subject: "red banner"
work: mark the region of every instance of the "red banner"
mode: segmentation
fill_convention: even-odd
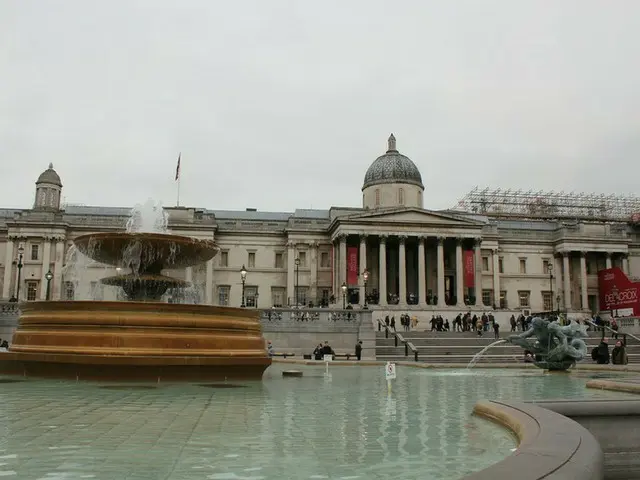
[[[352,286],[353,285],[358,285],[358,247],[347,247],[347,284]]]
[[[475,275],[474,254],[474,250],[464,250],[463,260],[464,262],[464,287],[475,287]]]
[[[598,271],[600,311],[614,310],[614,315],[619,316],[636,316],[640,315],[640,283],[631,281],[621,269],[617,268],[612,268]]]

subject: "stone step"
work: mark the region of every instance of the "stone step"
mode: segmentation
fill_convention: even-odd
[[[456,363],[467,364],[472,360],[473,355],[419,355],[419,361],[425,363]],[[478,363],[523,363],[523,355],[500,355],[486,354],[479,358]],[[414,357],[411,355],[407,357],[403,355],[377,355],[376,359],[380,361],[412,361]],[[640,354],[629,354],[629,364],[640,364]],[[588,359],[583,359],[583,363],[595,363]]]
[[[427,349],[431,349],[435,351],[443,351],[453,349],[459,349],[469,351],[479,351],[488,346],[489,345],[479,345],[457,344],[452,343],[444,345],[438,345],[429,343],[423,344],[412,342],[413,346],[420,350]],[[490,350],[519,349],[524,350],[522,347],[510,344],[501,344],[493,346]],[[404,349],[404,345],[399,343],[397,347],[392,343],[390,344],[382,344],[376,343],[376,349]],[[640,353],[640,345],[627,345],[627,351],[632,353],[636,352]],[[588,351],[598,346],[596,343],[586,343]],[[610,345],[610,349],[612,349],[614,345]]]

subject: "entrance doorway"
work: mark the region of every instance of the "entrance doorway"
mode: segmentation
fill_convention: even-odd
[[[447,305],[452,304],[452,300],[455,294],[455,283],[453,275],[445,275],[445,301]]]

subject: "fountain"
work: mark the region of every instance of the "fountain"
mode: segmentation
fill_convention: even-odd
[[[125,273],[101,279],[101,283],[121,288],[129,301],[50,301],[25,303],[21,307],[21,316],[9,351],[0,357],[0,372],[28,376],[43,376],[114,380],[155,380],[259,379],[271,363],[262,334],[258,311],[242,308],[219,307],[160,302],[167,289],[187,286],[187,282],[161,274],[163,270],[193,266],[211,260],[219,250],[214,241],[166,234],[166,215],[159,206],[150,221],[143,208],[134,209],[127,225],[127,232],[107,232],[82,235],[74,240],[75,249],[97,262],[120,268]]]
[[[532,319],[531,326],[527,331],[517,335],[511,335],[507,341],[532,352],[535,360],[533,363],[537,366],[552,371],[563,371],[573,366],[578,361],[582,360],[587,354],[587,346],[582,339],[588,336],[585,327],[574,322],[562,327],[558,322],[536,317]]]

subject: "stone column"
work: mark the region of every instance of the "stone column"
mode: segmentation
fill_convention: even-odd
[[[4,271],[3,280],[2,299],[7,300],[14,294],[11,290],[11,283],[13,266],[14,246],[14,240],[15,240],[13,236],[8,236],[5,250],[5,254]]]
[[[425,248],[425,244],[426,238],[419,236],[418,239],[418,287],[419,305],[422,307],[426,307],[427,303],[426,302],[427,298],[426,291],[426,269]]]
[[[625,254],[622,258],[622,269],[625,274],[628,275],[630,274],[629,265],[629,260],[628,255]]]
[[[378,286],[379,294],[379,306],[387,306],[387,280],[386,257],[386,245],[387,235],[380,235],[379,240],[380,243],[379,248],[379,288]]]
[[[213,258],[206,262],[206,266],[205,299],[206,304],[213,305],[213,297],[214,299],[213,290]]]
[[[500,282],[499,269],[499,249],[492,249],[492,259],[493,263],[492,267],[493,273],[493,301],[494,305],[498,308],[501,306],[500,301],[501,286]]]
[[[53,277],[52,294],[52,300],[61,300],[62,298],[63,287],[62,282],[62,271],[64,263],[65,237],[59,237],[55,239],[55,252]]]
[[[359,297],[359,301],[360,305],[364,305],[365,301],[366,291],[365,287],[364,282],[363,272],[367,269],[367,235],[360,235],[359,260],[359,272],[360,276]]]
[[[295,249],[296,245],[292,242],[288,242],[287,245],[287,302],[288,305],[294,305],[296,301],[295,296],[295,258],[296,254]]]
[[[571,296],[570,273],[570,263],[569,252],[562,252],[563,260],[563,286],[564,304],[567,311],[572,308]]]
[[[462,246],[463,238],[456,238],[456,297],[457,301],[456,306],[460,308],[464,307],[464,276],[463,255]]]
[[[445,307],[446,304],[445,299],[445,295],[444,256],[444,237],[438,237],[437,240],[437,306],[440,308]]]
[[[340,298],[342,299],[342,290],[341,288],[344,283],[346,283],[347,277],[347,236],[342,234],[339,238],[339,283],[338,285]]]
[[[475,299],[475,307],[483,307],[482,296],[482,266],[481,245],[482,239],[477,237],[474,241],[474,265]]]
[[[608,269],[612,268],[612,261],[611,254],[608,252],[605,253],[606,259],[606,269]]]
[[[406,260],[406,241],[407,237],[402,234],[399,238],[399,305],[407,305],[407,283]]]
[[[46,300],[47,283],[48,283],[45,277],[46,273],[49,271],[50,267],[51,242],[51,238],[47,237],[44,237],[43,250],[43,259],[41,275],[40,288],[41,286],[40,299],[42,300]]]
[[[589,306],[588,305],[587,275],[586,260],[587,252],[581,252],[580,257],[580,270],[581,292],[581,296],[582,310],[588,310]]]
[[[318,305],[317,296],[318,258],[318,242],[309,242],[308,247],[309,247],[310,261],[310,279],[309,281],[310,297],[315,305]]]

